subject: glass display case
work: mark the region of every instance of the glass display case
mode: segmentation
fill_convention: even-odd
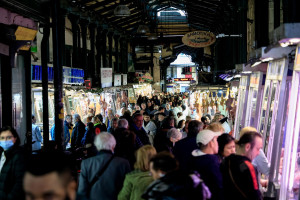
[[[247,107],[247,102],[249,89],[250,79],[250,75],[248,74],[242,74],[240,80],[238,97],[237,106],[234,129],[234,135],[237,140],[239,137],[239,133],[241,129],[242,128],[244,127],[246,111]]]
[[[258,129],[257,125],[259,120],[259,113],[262,99],[263,95],[264,84],[264,73],[262,72],[255,72],[251,74],[250,79],[250,86],[248,98],[247,109],[245,120],[245,126],[249,126],[254,127]]]
[[[285,147],[284,142],[288,134],[287,129],[287,123],[289,108],[288,104],[289,100],[291,85],[291,79],[289,67],[289,59],[282,59],[276,60],[269,62],[268,66],[267,77],[266,77],[269,86],[267,88],[267,84],[265,90],[269,87],[269,93],[267,105],[267,110],[261,130],[263,134],[264,144],[264,149],[268,159],[271,164],[270,167],[270,171],[268,179],[268,188],[265,194],[266,197],[273,197],[279,194],[278,190],[280,187],[280,183],[282,179],[282,168],[283,156],[285,151]],[[267,96],[265,91],[265,97]]]
[[[288,108],[288,116],[286,130],[286,134],[284,138],[283,148],[284,146],[283,154],[283,158],[281,161],[280,165],[282,176],[280,190],[279,199],[292,200],[299,200],[300,169],[300,115],[300,54],[300,48],[298,45],[297,49],[294,67],[290,97]]]

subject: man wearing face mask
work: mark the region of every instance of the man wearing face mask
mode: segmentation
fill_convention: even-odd
[[[22,187],[22,181],[25,169],[25,161],[23,152],[25,151],[20,146],[20,139],[18,134],[15,129],[7,126],[0,129],[0,200],[20,199],[20,200],[24,199],[24,193]]]
[[[28,163],[23,182],[26,199],[27,200],[37,199],[42,200],[76,200],[76,183],[72,175],[71,161],[63,153],[59,152],[43,152],[38,155],[33,155]],[[77,197],[77,199],[83,199],[85,198]]]

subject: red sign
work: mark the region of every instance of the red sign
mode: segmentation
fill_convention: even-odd
[[[91,81],[89,80],[85,80],[84,82],[87,89],[91,89],[92,85],[91,86]]]

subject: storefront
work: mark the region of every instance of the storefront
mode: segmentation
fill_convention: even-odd
[[[280,195],[279,199],[293,200],[299,198],[300,172],[300,143],[299,139],[300,131],[300,73],[300,46],[298,45],[295,58],[294,70],[292,79],[291,90],[289,99],[286,132],[289,134],[285,134],[285,138],[283,142],[283,159],[280,159],[280,164],[282,167],[281,172],[282,172],[281,176]]]
[[[242,73],[241,75],[238,92],[237,106],[236,111],[234,127],[234,137],[238,139],[239,137],[239,133],[245,122],[245,119],[247,107],[248,106],[247,103],[249,90],[250,80],[250,74],[244,74]]]

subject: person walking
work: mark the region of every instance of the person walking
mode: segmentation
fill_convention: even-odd
[[[107,132],[103,132],[95,137],[95,145],[98,151],[99,151],[98,155],[87,159],[83,160],[81,164],[81,171],[79,179],[78,194],[87,198],[90,200],[117,200],[118,194],[122,188],[125,177],[126,174],[131,171],[129,162],[125,159],[113,155],[114,149],[116,145],[116,141],[113,135]]]
[[[75,125],[72,132],[71,143],[71,148],[74,149],[81,146],[81,141],[85,133],[85,126],[83,122],[82,123],[81,118],[79,114],[74,114],[74,117]]]
[[[143,198],[141,197],[143,193],[149,185],[153,182],[154,178],[150,175],[149,166],[150,160],[156,153],[156,152],[155,148],[151,145],[145,145],[143,146],[137,150],[136,155],[136,161],[134,165],[134,171],[131,172],[126,175],[123,187],[118,196],[118,200],[143,200]]]
[[[32,115],[32,152],[35,153],[39,152],[41,149],[41,144],[43,141],[43,136],[42,138],[40,127],[39,128],[36,124],[35,126],[36,120],[36,119],[34,115]]]

